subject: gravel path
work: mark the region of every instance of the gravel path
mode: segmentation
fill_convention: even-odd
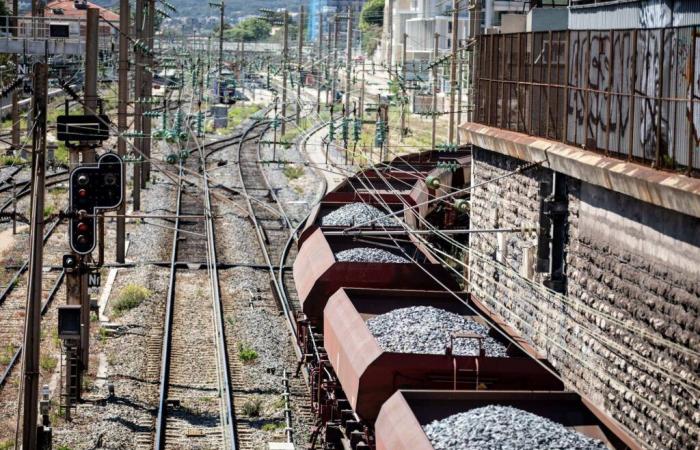
[[[397,309],[371,318],[366,322],[370,331],[378,341],[381,347],[386,351],[401,353],[444,354],[446,348],[450,343],[450,338],[453,333],[464,332],[483,337],[482,345],[488,357],[506,357],[506,347],[494,339],[488,336],[488,328],[466,317],[433,307],[420,306]],[[453,354],[473,356],[478,355],[479,345],[475,339],[463,339],[454,339]]]
[[[590,438],[550,420],[516,408],[497,405],[490,405],[453,415],[441,420],[428,423],[423,428],[435,450],[603,450],[608,449],[602,442]]]

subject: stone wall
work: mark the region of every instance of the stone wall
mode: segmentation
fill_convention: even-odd
[[[568,200],[565,296],[546,289],[541,283],[546,275],[534,272],[537,238],[535,233],[493,234],[475,234],[471,236],[470,274],[472,292],[523,334],[552,364],[568,385],[586,396],[630,430],[645,447],[657,449],[696,449],[700,416],[698,401],[700,358],[700,220],[641,202],[620,194],[569,178],[567,182]],[[538,197],[539,183],[553,176],[549,169],[536,168],[478,187],[472,192],[471,225],[473,229],[537,226],[540,207]],[[477,148],[473,158],[473,185],[509,172],[526,162]]]

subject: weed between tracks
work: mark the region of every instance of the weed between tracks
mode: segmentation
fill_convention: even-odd
[[[238,345],[239,358],[244,362],[249,362],[253,361],[258,358],[258,353],[252,348],[248,344],[240,343]]]
[[[129,284],[122,289],[118,297],[112,306],[113,312],[118,316],[122,315],[125,312],[138,306],[153,294],[149,289],[135,284]]]
[[[288,179],[293,180],[297,179],[303,176],[304,174],[304,168],[301,166],[299,166],[288,165],[283,169],[283,173]]]
[[[246,400],[242,406],[242,411],[246,416],[251,417],[259,417],[262,409],[262,400],[256,397]]]

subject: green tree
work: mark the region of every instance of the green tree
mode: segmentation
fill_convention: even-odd
[[[360,28],[362,31],[362,48],[366,55],[371,56],[375,51],[382,33],[384,9],[385,0],[369,0],[364,4],[360,17]]]
[[[383,20],[385,0],[368,0],[362,8],[360,19],[361,19],[360,25],[361,27],[376,26],[383,27]]]
[[[242,41],[246,42],[261,41],[267,39],[270,35],[272,28],[268,22],[259,18],[247,18],[238,23],[230,29],[225,31],[226,36],[236,41]]]

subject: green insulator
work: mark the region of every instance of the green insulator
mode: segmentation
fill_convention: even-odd
[[[430,175],[426,177],[425,182],[426,186],[429,188],[434,189],[438,189],[440,186],[440,181],[438,177],[431,175]]]
[[[456,199],[453,205],[454,209],[461,213],[468,213],[470,210],[470,202],[464,199]]]
[[[166,162],[169,164],[174,164],[178,161],[178,157],[176,154],[172,153],[166,156]]]

